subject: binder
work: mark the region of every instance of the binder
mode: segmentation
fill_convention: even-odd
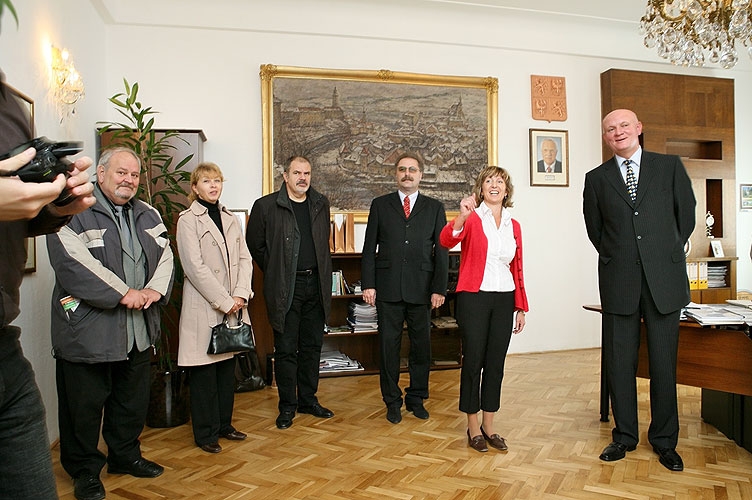
[[[701,261],[697,263],[698,265],[698,289],[708,289],[708,261]]]
[[[692,262],[687,262],[687,272],[690,286],[690,290],[695,290],[699,289],[698,261],[694,261]]]

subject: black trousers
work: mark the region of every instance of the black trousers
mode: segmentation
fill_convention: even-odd
[[[194,439],[198,446],[217,443],[219,436],[236,431],[231,424],[234,403],[235,369],[235,357],[226,360],[205,365],[190,367],[190,391],[191,417]]]
[[[664,448],[676,448],[679,430],[676,385],[676,369],[679,331],[679,310],[663,315],[657,309],[643,275],[639,309],[630,315],[602,314],[602,326],[604,337],[603,349],[606,360],[608,383],[615,425],[612,434],[613,440],[631,446],[639,442],[636,378],[640,340],[641,318],[645,321],[649,361],[651,421],[648,432],[648,440],[654,446]]]
[[[298,406],[310,406],[317,403],[316,393],[318,388],[320,358],[324,329],[324,310],[321,302],[319,276],[315,273],[296,276],[292,305],[286,316],[284,331],[274,331],[275,360],[275,375],[278,388],[280,411],[295,411]]]
[[[405,389],[405,403],[421,403],[430,396],[428,387],[431,356],[430,329],[430,304],[413,304],[402,301],[398,302],[388,302],[376,300],[380,346],[380,383],[383,400],[387,406],[402,406],[402,392],[399,386],[400,368],[400,355],[404,322],[407,321],[410,350],[408,361],[408,369],[410,377],[410,386]]]
[[[463,365],[461,371],[461,379],[459,408],[462,412],[472,414],[482,410],[486,412],[497,412],[500,407],[501,388],[504,371],[505,357],[507,353],[512,333],[514,312],[514,292],[459,292],[457,299],[457,320],[462,332],[462,343]]]
[[[61,465],[73,479],[85,471],[98,476],[105,462],[105,456],[97,449],[101,422],[102,434],[108,447],[107,463],[127,463],[137,460],[141,455],[139,437],[143,428],[147,412],[150,388],[150,349],[140,352],[134,348],[126,361],[90,364],[70,362],[59,358],[56,362],[56,373],[58,397],[58,412],[60,436]]]

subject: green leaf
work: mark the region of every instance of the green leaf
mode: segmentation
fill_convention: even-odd
[[[18,30],[19,24],[18,18],[16,10],[14,6],[10,0],[0,0],[0,19],[2,18],[2,14],[5,6],[6,6],[13,16],[15,20],[17,28]]]

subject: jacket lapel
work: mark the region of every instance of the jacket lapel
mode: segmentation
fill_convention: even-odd
[[[410,218],[411,218],[416,214],[422,210],[426,205],[426,201],[422,195],[418,194],[415,204],[412,209],[410,213]]]
[[[635,208],[639,205],[644,198],[647,191],[651,185],[652,181],[656,174],[656,167],[653,156],[650,153],[643,150],[642,155],[637,190],[637,196],[635,202]]]
[[[402,218],[406,220],[406,219],[403,207],[400,202],[400,198],[398,192],[394,192],[389,195],[388,202],[389,206],[393,208]]]
[[[606,166],[604,174],[615,190],[631,207],[633,205],[632,201],[628,193],[626,185],[622,176],[615,157],[614,156]]]
[[[219,247],[223,260],[227,269],[229,269],[229,265],[227,253],[224,249],[225,244],[225,240],[219,229],[211,218],[208,213],[208,209],[202,205],[198,201],[194,201],[191,208],[201,223],[210,233]],[[220,204],[220,218],[222,218],[223,212],[223,208]]]

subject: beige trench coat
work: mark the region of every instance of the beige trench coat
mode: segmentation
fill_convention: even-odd
[[[235,216],[220,204],[220,210],[225,238],[208,214],[208,209],[195,200],[189,208],[180,214],[177,226],[177,247],[185,275],[179,330],[178,364],[182,366],[204,365],[229,359],[234,353],[214,355],[207,354],[210,337],[211,327],[221,322],[225,312],[230,310],[234,304],[233,295],[248,300],[252,297],[251,285],[252,271],[251,257],[239,224]],[[243,320],[249,322],[247,307],[243,307]],[[228,244],[225,252],[225,239]]]

